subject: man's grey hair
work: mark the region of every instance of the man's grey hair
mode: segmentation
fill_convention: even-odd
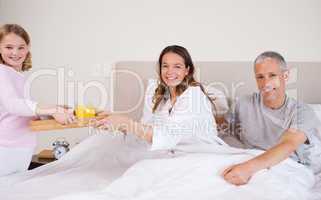
[[[276,52],[272,51],[267,51],[262,53],[255,59],[254,63],[254,67],[258,64],[263,62],[266,59],[272,59],[276,60],[279,64],[280,67],[282,71],[288,71],[289,69],[285,60],[282,55]]]

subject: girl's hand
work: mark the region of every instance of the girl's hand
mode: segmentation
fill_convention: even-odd
[[[52,114],[52,117],[59,123],[65,125],[65,124],[69,124],[75,122],[75,118],[74,114],[73,109],[72,109],[65,107],[61,106],[57,106],[56,108],[56,112]]]

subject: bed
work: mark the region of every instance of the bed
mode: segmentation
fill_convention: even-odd
[[[287,160],[270,170],[263,171],[253,179],[252,183],[243,187],[238,187],[226,184],[219,176],[219,170],[224,166],[247,159],[261,152],[257,150],[244,150],[233,148],[224,149],[205,146],[200,149],[193,146],[178,147],[175,154],[161,151],[154,152],[148,151],[150,145],[132,136],[124,136],[120,134],[98,134],[94,130],[90,129],[94,134],[73,149],[61,159],[27,172],[0,178],[0,200],[28,200],[53,199],[57,200],[114,199],[251,199],[304,199],[308,196],[309,200],[321,199],[321,174],[314,176],[304,167],[297,164],[291,160]],[[127,61],[114,64],[112,72],[112,108],[114,112],[125,113],[136,119],[141,118],[144,93],[148,79],[157,77],[155,62],[133,62]],[[221,90],[231,99],[236,98],[241,95],[255,91],[255,83],[253,79],[253,70],[250,62],[197,62],[197,79],[208,85],[212,85]],[[316,92],[319,81],[317,75],[321,73],[321,63],[290,63],[293,69],[288,90],[289,94],[310,104],[321,104],[321,93]],[[314,105],[316,111],[321,110],[318,105]],[[296,191],[292,195],[291,191]],[[228,159],[224,161],[223,157]],[[236,69],[237,73],[233,73]]]

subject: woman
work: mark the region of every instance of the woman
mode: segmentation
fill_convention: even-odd
[[[190,55],[184,47],[173,45],[165,48],[161,53],[158,61],[159,69],[159,82],[155,90],[152,100],[146,99],[142,123],[137,122],[124,115],[109,114],[107,117],[97,122],[96,126],[100,128],[107,129],[111,131],[119,130],[125,133],[131,133],[151,143],[152,143],[152,150],[170,149],[179,144],[208,143],[225,144],[217,136],[216,124],[213,115],[212,109],[213,103],[204,90],[203,86],[195,80],[194,75],[195,68]]]

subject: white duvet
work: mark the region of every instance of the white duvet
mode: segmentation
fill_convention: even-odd
[[[0,200],[41,200],[45,199],[66,200],[90,200],[113,199],[130,200],[153,199],[159,200],[170,199],[217,199],[227,200],[231,199],[248,200],[252,199],[295,200],[311,199],[311,189],[314,185],[315,179],[311,171],[305,167],[289,159],[268,170],[264,170],[256,174],[247,185],[238,187],[225,182],[220,175],[223,169],[228,166],[248,159],[262,152],[254,150],[245,150],[213,145],[191,146],[179,145],[173,153],[163,151],[153,152],[148,150],[149,145],[132,137],[123,138],[122,136],[115,136],[106,134],[92,136],[77,146],[60,160],[27,172],[0,178]],[[314,199],[318,199],[317,194],[313,194]]]

